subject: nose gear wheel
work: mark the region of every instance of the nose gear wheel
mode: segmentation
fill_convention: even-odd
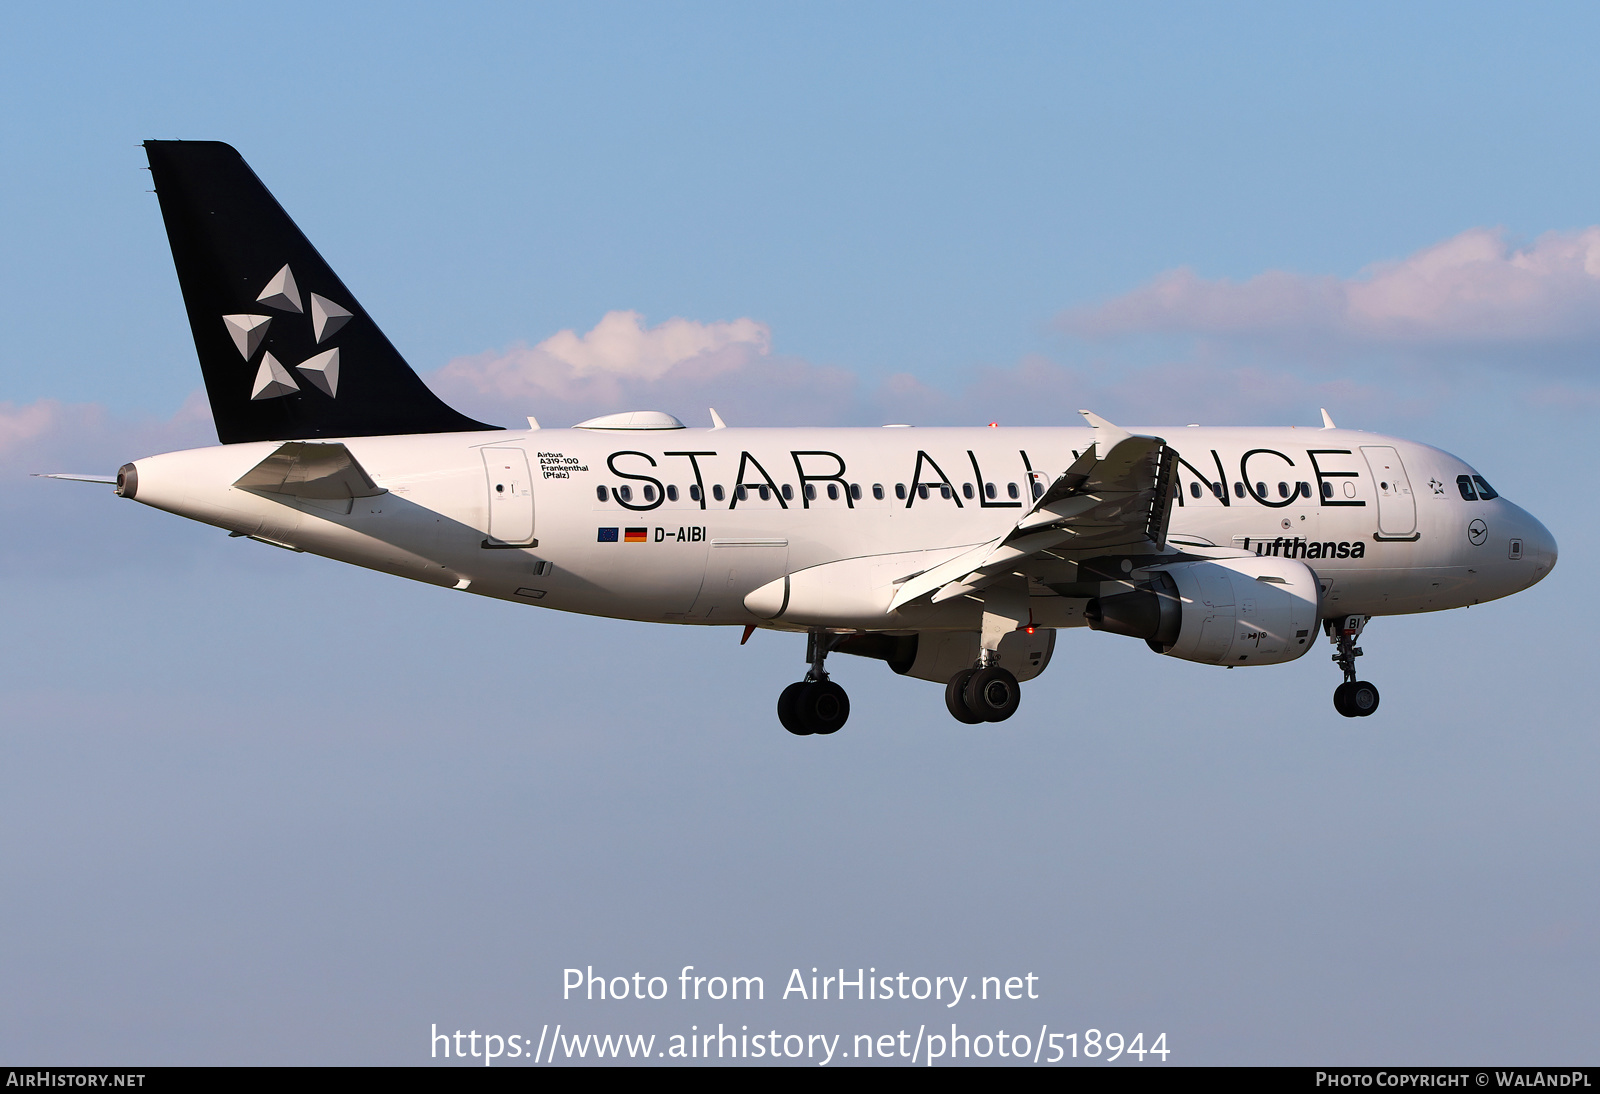
[[[1369,620],[1366,616],[1353,615],[1324,620],[1324,629],[1337,651],[1331,658],[1343,671],[1345,680],[1334,692],[1334,705],[1337,712],[1346,717],[1365,717],[1375,713],[1379,704],[1379,691],[1373,684],[1357,679],[1354,663],[1364,652],[1354,644]]]

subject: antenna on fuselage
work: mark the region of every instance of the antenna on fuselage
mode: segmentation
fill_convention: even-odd
[[[712,430],[719,430],[727,428],[725,423],[718,413],[714,408],[708,408],[713,423]]]
[[[1336,429],[1336,426],[1328,412],[1325,408],[1320,408],[1321,417],[1323,422],[1323,429]]]

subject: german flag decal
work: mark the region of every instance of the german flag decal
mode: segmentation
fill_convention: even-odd
[[[626,528],[624,535],[625,542],[630,543],[644,543],[648,542],[648,528],[638,527],[636,528]]]

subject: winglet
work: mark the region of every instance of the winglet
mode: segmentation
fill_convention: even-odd
[[[709,413],[713,423],[712,429],[719,430],[727,428],[725,423],[714,408],[709,408]]]
[[[1321,408],[1320,411],[1323,424],[1323,429],[1333,429],[1337,428],[1328,412],[1325,408]]]
[[[1105,459],[1110,450],[1118,443],[1129,438],[1131,434],[1088,410],[1080,409],[1079,413],[1096,431],[1096,459]]]

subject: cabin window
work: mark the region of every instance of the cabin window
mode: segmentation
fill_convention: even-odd
[[[679,491],[675,484],[666,486],[666,496],[669,501],[676,502],[679,500]]]
[[[785,484],[782,488],[782,494],[785,500],[793,500],[794,495],[792,486],[789,484]]]
[[[873,484],[872,488],[872,492],[875,500],[884,500],[885,492],[882,484]]]
[[[1493,489],[1481,475],[1474,475],[1473,479],[1478,488],[1478,495],[1480,500],[1491,500],[1499,496],[1497,492]]]
[[[830,500],[839,500],[839,492],[837,484],[830,483],[827,487],[827,493]]]
[[[1014,483],[1008,483],[1007,489],[1008,495],[1011,499],[1018,499],[1020,496],[1019,488],[1017,483],[1013,482]]]
[[[689,498],[698,503],[701,499],[701,490],[698,484],[689,486]]]
[[[851,499],[857,501],[861,500],[862,496],[861,488],[859,484],[851,484],[849,490]]]
[[[719,502],[725,500],[725,492],[723,486],[719,484],[715,484],[712,488],[713,499]]]
[[[1036,480],[1032,484],[1032,495],[1035,500],[1039,499],[1044,494],[1044,488],[1041,483]]]
[[[975,491],[973,485],[969,483],[963,485],[962,489],[964,497],[970,500],[975,497]]]
[[[922,500],[927,500],[929,497],[929,487],[925,484],[919,484],[917,487],[917,491],[918,497]]]
[[[1267,485],[1263,482],[1257,482],[1255,492],[1257,498],[1264,500],[1268,495]]]
[[[1202,490],[1199,482],[1190,482],[1190,492],[1192,497],[1199,498],[1202,496]]]
[[[624,502],[631,502],[632,492],[631,487],[627,485],[623,485],[616,488],[615,492],[618,499]]]
[[[1331,483],[1324,481],[1321,485],[1323,498],[1328,499],[1333,497],[1334,491],[1333,486]]]
[[[647,502],[654,502],[656,499],[656,490],[654,484],[646,484],[642,489],[644,500]]]
[[[1210,484],[1212,492],[1218,499],[1224,499],[1226,495],[1225,487],[1222,483],[1217,482]]]
[[[1241,482],[1236,482],[1234,485],[1234,490],[1236,498],[1244,498],[1246,493],[1244,484]]]
[[[906,500],[907,494],[905,484],[896,484],[895,489],[896,497],[901,500]]]
[[[735,490],[735,496],[737,501],[744,501],[748,499],[748,488],[744,485],[738,485]]]
[[[603,503],[608,500],[608,488],[604,485],[599,485],[596,489],[597,500]]]
[[[952,498],[953,494],[952,488],[948,485],[941,485],[940,488],[941,497],[946,500],[950,500]]]
[[[1300,497],[1309,499],[1311,496],[1311,488],[1309,483],[1303,481],[1297,484]]]
[[[760,500],[765,501],[771,500],[771,491],[769,487],[765,485],[760,485],[758,489]]]
[[[990,500],[996,499],[998,491],[994,483],[991,482],[984,485],[985,497]]]
[[[814,485],[809,483],[804,485],[804,495],[807,501],[816,500],[816,490]]]

